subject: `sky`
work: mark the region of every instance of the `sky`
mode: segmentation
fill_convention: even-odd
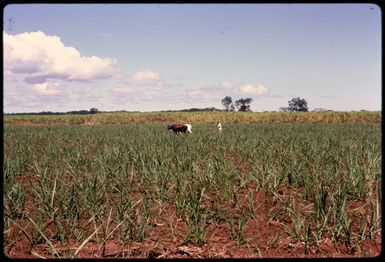
[[[288,101],[295,97],[301,97],[307,101],[309,110],[320,108],[338,111],[381,111],[381,9],[375,4],[10,4],[3,9],[3,113],[12,113],[50,111],[59,112],[96,108],[102,111],[155,111],[213,107],[224,109],[221,100],[228,95],[234,102],[241,98],[252,98],[251,108],[252,112],[278,111],[280,107],[288,107]]]

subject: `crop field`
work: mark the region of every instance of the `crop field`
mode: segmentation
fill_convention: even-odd
[[[143,112],[103,113],[83,115],[4,115],[4,125],[83,125],[106,124],[154,123],[176,122],[199,123],[214,123],[218,121],[225,123],[320,123],[381,123],[381,111],[371,112],[367,111],[353,112],[332,112],[298,112],[294,113],[286,112],[256,112],[252,113],[248,112]]]
[[[381,253],[381,211],[382,207],[381,182],[381,123],[247,123],[225,123],[223,133],[216,133],[215,123],[193,123],[192,134],[177,135],[167,130],[165,123],[129,123],[125,124],[20,126],[10,124],[4,126],[3,191],[3,223],[4,253],[11,258],[203,258],[334,257],[372,257]]]

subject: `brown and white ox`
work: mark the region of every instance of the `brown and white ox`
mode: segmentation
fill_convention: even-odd
[[[192,125],[190,124],[176,124],[172,125],[168,125],[167,127],[167,130],[171,130],[175,133],[184,133],[189,132],[187,133],[192,133]]]

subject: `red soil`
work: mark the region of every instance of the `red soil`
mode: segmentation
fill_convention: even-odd
[[[250,192],[253,194],[255,218],[248,220],[244,229],[242,242],[238,243],[236,239],[231,239],[229,226],[226,221],[218,222],[212,221],[206,229],[205,242],[202,246],[183,243],[188,230],[185,221],[176,216],[175,205],[164,206],[159,215],[154,219],[152,227],[147,228],[145,241],[120,243],[118,238],[110,239],[103,244],[92,240],[85,245],[75,257],[82,258],[289,258],[296,257],[314,258],[379,256],[381,252],[382,237],[378,233],[374,240],[365,239],[357,245],[348,244],[343,241],[333,242],[329,236],[325,235],[316,244],[313,240],[307,245],[302,241],[295,241],[289,234],[292,228],[292,218],[287,214],[279,213],[290,193],[300,195],[304,189],[283,187],[278,190],[277,196],[268,196],[262,191],[257,190],[252,183],[248,182],[242,189],[237,192],[238,210],[233,209],[234,203],[228,203],[226,212],[233,215],[237,224],[240,210],[248,209]],[[19,228],[15,224],[9,233],[4,233],[4,253],[11,258],[37,258],[41,256],[47,258],[53,258],[46,242],[43,238],[40,243],[33,246],[33,251],[31,252],[30,242],[25,234],[21,233]],[[369,212],[369,206],[358,201],[349,206],[349,211],[354,212],[353,232],[357,232],[359,220]],[[81,244],[73,240],[61,245],[59,240],[51,240],[61,257],[70,257]],[[239,173],[252,172],[251,165],[233,154],[228,157],[235,165],[239,166]],[[218,199],[209,192],[207,194],[212,200],[205,200],[202,205],[211,208],[216,206]],[[31,181],[36,183],[37,177],[29,174],[19,181],[27,187]],[[15,220],[29,234],[28,220]],[[302,207],[301,214],[311,207],[303,200],[297,200],[298,204]],[[55,230],[52,221],[46,221],[46,230],[51,231]],[[25,212],[34,213],[29,200]],[[269,214],[278,216],[280,221],[270,220]],[[86,224],[88,218],[82,218],[80,224]],[[171,234],[171,225],[175,235]]]

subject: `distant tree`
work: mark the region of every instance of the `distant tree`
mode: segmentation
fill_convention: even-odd
[[[281,112],[289,112],[289,108],[287,107],[280,107],[279,110]]]
[[[253,101],[253,99],[251,98],[242,98],[236,101],[235,100],[235,105],[238,109],[238,111],[243,112],[251,112],[250,105]]]
[[[225,111],[235,111],[235,108],[232,101],[232,98],[228,96],[227,96],[223,99],[222,100],[222,104],[225,108]]]
[[[87,114],[91,113],[87,110],[81,110],[77,111],[69,111],[68,114]]]
[[[316,112],[323,112],[327,111],[327,109],[323,108],[315,108],[311,111]]]
[[[91,108],[90,110],[90,114],[94,114],[98,113],[98,109],[96,108]]]
[[[296,112],[300,111],[301,112],[306,112],[308,111],[308,107],[307,103],[305,99],[301,99],[300,97],[295,97],[297,98],[293,98],[287,103],[289,103],[289,107],[288,107],[290,112]]]

